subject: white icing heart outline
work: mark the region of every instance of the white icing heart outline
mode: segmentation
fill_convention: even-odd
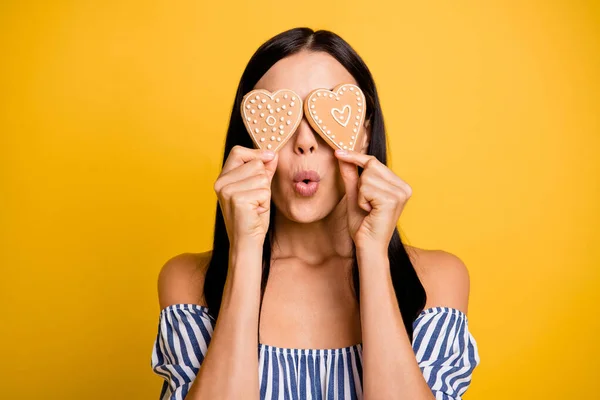
[[[355,138],[352,145],[346,147],[353,151],[363,133],[362,129],[366,116],[366,98],[360,87],[354,84],[345,83],[337,86],[331,90],[322,88],[313,90],[307,97],[304,102],[304,112],[310,125],[332,148],[345,150],[346,145],[340,145],[338,140],[333,138],[333,134],[329,134],[315,115],[314,109],[314,101],[321,97],[320,92],[324,98],[332,94],[338,96],[348,90],[358,96],[356,101],[363,104],[357,107],[363,111],[357,113],[361,116],[357,125],[358,131],[353,134]],[[347,129],[347,127],[342,126],[342,128]]]
[[[346,127],[348,123],[351,119],[352,111],[352,109],[350,105],[345,105],[342,109],[342,110],[336,108],[332,108],[331,110],[331,114],[335,121],[339,124],[344,127]],[[349,110],[348,118],[346,119],[345,123],[342,123],[334,113],[334,111],[336,111],[341,114],[343,115],[345,114],[344,109],[345,111],[347,107]]]

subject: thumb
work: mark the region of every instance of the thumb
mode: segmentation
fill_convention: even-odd
[[[338,159],[340,172],[343,180],[346,192],[347,200],[349,206],[353,210],[359,209],[358,202],[358,183],[359,179],[357,167],[354,163],[346,162],[342,160]]]
[[[264,162],[265,168],[268,176],[271,181],[276,171],[276,170],[278,162],[279,154],[278,152],[275,152],[274,158],[269,161]]]

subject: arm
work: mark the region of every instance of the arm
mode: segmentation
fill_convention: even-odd
[[[406,332],[391,280],[389,261],[386,254],[363,251],[357,248],[357,256],[359,267],[361,306],[361,323],[363,335],[363,362],[364,398],[369,400],[378,399],[395,399],[430,400],[435,398],[434,393],[425,380]],[[466,313],[469,283],[466,268],[461,260],[447,252],[436,251],[424,258],[423,262],[427,264],[423,280],[428,294],[428,306],[441,305],[456,308]]]
[[[257,348],[258,339],[257,335],[262,255],[262,246],[240,245],[231,248],[229,268],[218,319],[205,356],[198,373],[184,398],[188,400],[221,399],[259,399],[258,365]],[[159,296],[161,308],[178,303],[197,303],[202,296],[203,277],[196,279],[197,265],[187,254],[171,259],[163,268],[159,276]],[[207,264],[208,258],[202,263]]]

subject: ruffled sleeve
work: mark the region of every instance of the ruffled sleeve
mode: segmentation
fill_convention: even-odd
[[[160,396],[160,400],[181,400],[185,398],[197,374],[206,354],[214,328],[214,319],[210,315],[207,308],[196,304],[174,304],[163,309],[160,313],[158,331],[152,353],[151,364],[153,371],[164,379]]]
[[[461,310],[445,307],[434,307],[422,311],[413,324],[413,348],[419,366],[427,383],[435,396],[436,400],[459,400],[469,387],[473,371],[480,362],[476,340],[468,329],[468,321],[466,316]]]

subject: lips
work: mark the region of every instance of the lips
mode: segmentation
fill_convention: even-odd
[[[319,182],[320,180],[320,176],[316,171],[310,170],[304,170],[306,171],[301,171],[296,173],[293,178],[294,182],[310,181],[311,182]]]
[[[301,171],[295,174],[293,179],[294,181],[294,188],[297,193],[302,196],[307,197],[314,195],[318,189],[320,179],[320,175],[315,171],[309,170]]]

